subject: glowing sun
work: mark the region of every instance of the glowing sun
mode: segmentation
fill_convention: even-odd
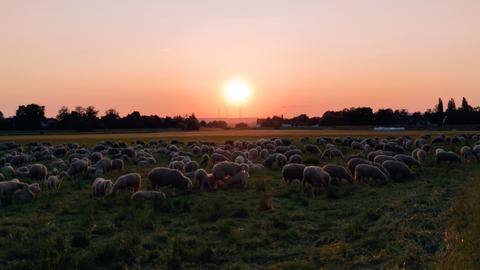
[[[227,100],[232,103],[239,104],[243,103],[248,100],[248,99],[251,95],[252,89],[248,82],[244,80],[240,79],[232,79],[225,85],[224,90],[224,94]]]

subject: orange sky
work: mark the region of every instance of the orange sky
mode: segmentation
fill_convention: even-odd
[[[441,1],[390,1],[386,0],[304,1],[257,0],[228,1],[224,0],[210,1],[28,1],[6,0],[0,2],[0,110],[11,116],[19,105],[35,102],[47,106],[47,115],[54,115],[63,104],[69,107],[95,105],[101,112],[114,107],[123,115],[134,110],[147,114],[174,115],[195,112],[198,117],[216,117],[219,109],[223,117],[228,107],[231,116],[237,116],[238,107],[225,102],[221,87],[231,77],[243,77],[254,87],[253,97],[242,107],[243,116],[264,116],[278,114],[289,116],[300,114],[321,115],[325,110],[356,106],[406,108],[412,111],[433,107],[438,97],[459,99],[465,95],[471,104],[480,105],[480,0]]]

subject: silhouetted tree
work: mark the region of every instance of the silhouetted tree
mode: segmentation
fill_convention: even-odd
[[[198,120],[193,113],[191,115],[185,118],[185,130],[199,130],[200,128],[200,124]]]
[[[441,98],[438,99],[438,103],[435,107],[435,112],[440,113],[444,113],[444,109],[443,102]]]
[[[235,125],[235,129],[248,129],[248,124],[241,122],[242,123],[238,123]]]
[[[105,113],[105,114],[101,119],[104,125],[104,127],[110,129],[119,127],[119,121],[120,117],[118,112],[114,109],[108,109]]]
[[[45,119],[45,106],[40,106],[36,104],[30,104],[28,105],[22,105],[18,107],[14,120],[16,128],[26,130],[33,130],[42,128],[42,124],[44,123]]]
[[[461,110],[464,112],[469,112],[473,110],[473,109],[468,103],[465,97],[463,97],[462,100]]]
[[[456,110],[456,106],[455,101],[452,97],[448,102],[447,107],[447,112],[457,111]]]

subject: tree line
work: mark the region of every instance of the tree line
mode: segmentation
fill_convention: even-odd
[[[135,111],[123,117],[114,109],[107,110],[103,115],[99,117],[99,111],[92,106],[84,107],[78,106],[71,110],[67,107],[62,107],[55,118],[46,118],[45,113],[45,107],[37,104],[20,105],[16,111],[15,116],[6,118],[0,110],[0,130],[40,130],[44,129],[88,131],[98,129],[168,129],[197,130],[201,127],[228,129],[227,122],[214,120],[210,122],[199,121],[194,114],[183,116],[167,117],[161,117],[157,115],[143,115],[139,112]],[[326,111],[321,117],[317,116],[311,117],[303,114],[290,118],[285,118],[281,116],[275,116],[256,120],[258,126],[268,128],[280,128],[286,126],[298,127],[307,126],[378,125],[376,126],[410,125],[424,126],[433,125],[480,124],[480,107],[472,107],[464,97],[461,104],[458,108],[454,99],[450,99],[445,109],[443,101],[440,97],[437,103],[433,109],[429,109],[424,112],[409,113],[406,109],[396,110],[388,108],[375,111],[369,107],[346,108],[338,111]],[[240,123],[234,128],[247,128],[246,124]]]
[[[344,126],[349,125],[353,126],[366,125],[384,126],[403,125],[427,126],[432,125],[442,126],[447,125],[471,125],[480,124],[480,107],[472,107],[463,96],[461,106],[457,107],[453,98],[448,101],[446,109],[444,108],[443,101],[440,97],[437,104],[433,109],[429,109],[424,112],[418,112],[410,113],[404,109],[395,109],[388,108],[380,109],[374,112],[372,108],[368,107],[361,107],[347,108],[337,111],[327,111],[320,117],[308,117],[305,113],[288,119],[281,116],[275,116],[261,119],[257,119],[257,125],[261,127],[270,128],[280,128],[286,126],[298,127],[307,126]]]

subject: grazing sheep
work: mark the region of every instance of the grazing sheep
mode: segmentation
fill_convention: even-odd
[[[304,146],[304,149],[306,153],[313,154],[320,154],[321,152],[318,146],[317,146],[313,144],[308,144]]]
[[[29,177],[30,173],[30,171],[29,167],[25,166],[21,166],[16,169],[15,174],[16,176],[23,179]]]
[[[263,164],[257,163],[255,163],[250,166],[249,172],[259,172],[264,170],[265,168]]]
[[[271,168],[275,162],[276,158],[276,155],[278,154],[272,154],[268,155],[263,161],[262,164],[266,167]]]
[[[70,177],[75,177],[79,175],[83,174],[87,171],[88,167],[88,164],[86,160],[76,160],[71,163],[67,171],[67,175]]]
[[[112,161],[108,158],[105,158],[98,160],[94,166],[97,170],[99,169],[104,173],[108,173],[112,168]]]
[[[408,166],[411,167],[415,166],[421,169],[421,165],[419,161],[416,159],[415,159],[408,155],[404,154],[398,154],[394,156],[395,159],[400,161],[404,163]],[[419,150],[419,151],[423,151],[424,152],[423,150]],[[417,150],[417,154],[418,156],[418,152]],[[383,162],[382,163],[383,165]]]
[[[103,156],[101,152],[95,152],[90,155],[90,160],[94,163],[95,163],[101,160],[102,158],[103,160]]]
[[[281,168],[286,164],[287,164],[288,160],[286,156],[283,154],[277,154],[275,158],[275,162],[278,167]]]
[[[345,167],[338,165],[332,164],[328,164],[322,167],[322,169],[328,173],[330,175],[331,179],[331,183],[335,185],[339,183],[342,179],[346,180],[351,183],[353,183],[353,178],[350,174]]]
[[[295,180],[297,180],[302,181],[303,177],[303,173],[306,166],[302,164],[294,163],[289,163],[291,164],[286,164],[282,169],[282,177],[284,181],[288,184],[289,184]]]
[[[480,144],[478,144],[474,146],[473,149],[472,149],[476,156],[479,161],[480,161]]]
[[[141,202],[151,200],[159,200],[166,199],[166,195],[162,192],[158,191],[149,191],[141,190],[143,191],[138,191],[132,194],[130,198],[133,201]]]
[[[412,151],[411,157],[416,160],[420,163],[423,163],[425,161],[427,153],[426,155],[426,152],[424,150],[417,148]]]
[[[236,163],[240,164],[245,163],[245,158],[242,156],[240,155],[236,157],[234,161]]]
[[[185,165],[183,161],[180,161],[176,160],[178,161],[173,161],[169,164],[168,168],[172,169],[176,169],[180,171],[183,171],[184,165]]]
[[[0,181],[5,181],[5,177],[1,172],[0,175]]]
[[[97,177],[92,184],[92,196],[95,197],[104,196],[108,194],[109,194],[113,186],[113,184],[111,180],[103,179],[105,178]]]
[[[193,185],[191,180],[187,177],[180,171],[176,169],[173,169],[161,167],[158,167],[153,169],[149,172],[148,177],[153,189],[155,189],[160,186],[160,187],[171,186],[175,188],[180,188],[184,189],[191,190]]]
[[[399,161],[386,160],[388,161],[383,162],[382,165],[389,173],[390,177],[395,181],[401,181],[415,178],[416,177],[415,173],[404,163]]]
[[[254,148],[253,148],[248,151],[248,159],[252,161],[254,161],[258,158],[259,154],[258,150]]]
[[[339,158],[344,159],[344,156],[342,152],[338,149],[333,146],[334,147],[330,147],[325,150],[320,159],[323,160],[324,160],[328,157],[330,159],[334,158],[335,157]]]
[[[193,180],[194,184],[199,186],[201,190],[215,188],[215,180],[212,174],[208,174],[204,169],[197,169],[194,173]]]
[[[129,173],[118,177],[113,186],[110,193],[113,195],[117,195],[116,194],[119,190],[123,190],[128,188],[132,188],[134,192],[138,191],[141,186],[141,178],[140,174],[136,173]]]
[[[211,156],[211,159],[213,163],[217,163],[225,161],[229,161],[230,159],[224,155],[222,154],[217,153],[213,153]]]
[[[467,162],[471,162],[475,160],[477,158],[472,149],[470,146],[462,146],[460,150],[460,154],[464,161]]]
[[[382,170],[377,167],[373,165],[365,164],[359,164],[355,166],[354,177],[355,182],[361,183],[365,181],[367,179],[371,179],[375,181],[375,184],[386,184],[388,180],[387,176]]]
[[[5,165],[7,166],[2,167],[1,171],[3,175],[4,175],[6,179],[11,179],[15,177],[15,170],[12,166],[8,165]]]
[[[123,171],[125,164],[124,166],[124,161],[121,159],[113,159],[111,163],[111,169],[114,170],[119,171],[119,172]]]
[[[14,180],[0,182],[0,201],[4,201],[10,199],[13,194],[16,190],[23,189],[27,189],[28,191],[28,184],[21,182],[17,179],[12,179]]]
[[[186,163],[185,164],[183,168],[183,171],[186,173],[190,173],[195,172],[198,168],[199,170],[199,164],[195,161],[190,161]]]
[[[437,164],[439,164],[443,162],[454,163],[461,163],[461,159],[460,156],[452,152],[441,151],[437,151],[435,156],[435,160]],[[439,150],[438,148],[437,150]]]
[[[302,181],[302,194],[304,189],[304,188],[307,183],[311,185],[312,187],[312,197],[314,197],[315,193],[315,189],[321,187],[328,189],[331,179],[330,175],[326,172],[320,167],[316,166],[308,166],[304,168],[304,169]]]
[[[385,161],[390,160],[397,160],[394,157],[385,155],[377,155],[373,160],[373,162],[380,164],[381,164]]]
[[[245,170],[243,170],[241,171],[235,175],[229,178],[227,182],[227,187],[230,188],[245,188],[247,184],[247,182],[249,175],[247,171]]]
[[[12,200],[16,203],[22,204],[25,203],[31,203],[34,199],[34,193],[29,189],[28,188],[24,189],[23,188],[15,191],[12,196]]]
[[[34,196],[35,195],[41,192],[41,188],[39,184],[39,183],[28,184],[28,189],[33,192]]]
[[[63,180],[63,174],[59,175],[61,176],[52,175],[47,178],[47,189],[51,191],[58,191],[61,184]]]
[[[291,155],[289,158],[289,163],[302,163],[303,161],[303,160],[302,156],[298,154],[293,154],[295,155]]]
[[[223,180],[227,177],[230,177],[237,174],[238,173],[243,169],[241,165],[233,162],[228,161],[224,161],[219,163],[218,163],[213,166],[212,171],[213,176],[218,180]]]

